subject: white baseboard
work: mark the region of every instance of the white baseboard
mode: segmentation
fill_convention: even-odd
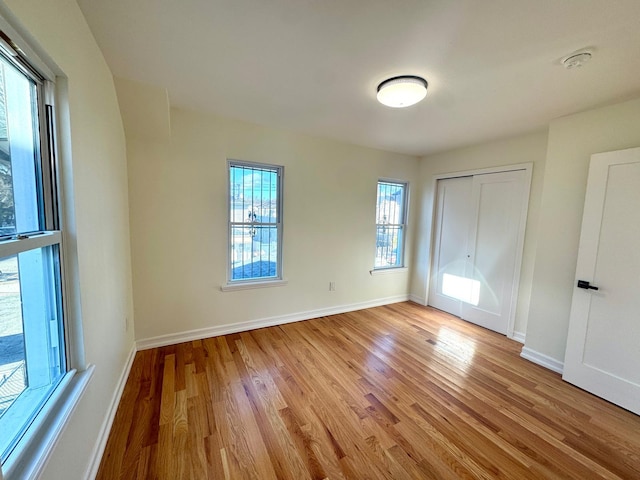
[[[97,441],[92,452],[90,463],[84,478],[87,480],[92,480],[96,477],[111,429],[123,392],[127,380],[137,351],[135,341],[129,353],[129,354],[123,370],[120,377],[115,391],[110,403],[108,413],[103,423],[99,432]]]
[[[563,374],[564,363],[560,361],[541,353],[531,349],[526,346],[522,348],[521,355],[525,359],[549,369],[557,373]]]
[[[316,318],[385,305],[410,300],[409,295],[399,295],[369,301],[301,312],[279,316],[265,318],[230,324],[209,327],[171,334],[164,335],[138,340],[136,344],[138,350],[143,350],[185,342],[261,328],[279,325]]]
[[[418,297],[417,295],[410,294],[409,296],[409,300],[414,303],[424,306],[426,306],[426,299],[422,297]]]
[[[512,337],[511,335],[511,339],[512,339],[519,342],[520,343],[524,344],[525,342],[525,333],[523,332],[518,332],[514,331]]]

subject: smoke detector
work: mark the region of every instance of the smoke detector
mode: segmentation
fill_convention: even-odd
[[[592,58],[592,52],[587,50],[576,52],[571,54],[561,60],[562,65],[567,69],[577,68],[581,67]]]

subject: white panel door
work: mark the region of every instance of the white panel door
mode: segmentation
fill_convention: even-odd
[[[470,280],[471,294],[469,301],[463,302],[461,317],[476,324],[503,334],[507,334],[511,312],[515,308],[517,277],[516,261],[518,257],[519,237],[522,224],[526,221],[526,212],[522,207],[526,204],[525,171],[521,170],[474,176],[472,202],[475,210],[472,216],[474,223],[469,230],[468,255],[466,278]]]
[[[472,211],[471,206],[473,176],[443,179],[437,181],[436,214],[434,221],[434,253],[432,265],[429,300],[429,305],[457,316],[461,316],[461,301],[459,297],[460,288],[458,286],[460,280],[465,278],[467,255],[467,244]]]
[[[517,294],[517,285],[523,241],[523,226],[526,219],[527,194],[526,181],[528,177],[524,169],[439,180],[437,184],[436,209],[434,224],[434,247],[429,294],[429,305],[500,333],[507,334],[512,320]]]
[[[591,159],[576,272],[576,283],[571,310],[563,378],[567,381],[640,415],[640,148],[626,150],[593,155]]]

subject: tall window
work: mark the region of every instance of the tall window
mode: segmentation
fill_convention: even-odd
[[[377,189],[376,218],[376,250],[374,268],[379,269],[391,268],[404,266],[404,240],[406,224],[406,199],[407,183],[384,181],[379,181]]]
[[[65,351],[61,271],[61,234],[58,227],[57,200],[53,162],[51,155],[52,108],[44,97],[45,81],[36,74],[18,57],[0,55],[0,461],[4,462],[67,371]]]
[[[230,282],[264,281],[281,279],[282,223],[282,179],[283,167],[235,161],[229,161],[229,232],[230,236],[229,277]]]

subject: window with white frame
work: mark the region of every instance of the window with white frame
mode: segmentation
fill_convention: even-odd
[[[236,283],[278,280],[282,279],[282,187],[283,167],[231,160],[228,162],[229,176],[229,283]]]
[[[377,184],[376,221],[376,248],[374,269],[383,269],[404,267],[404,241],[406,225],[406,211],[407,183],[381,180]]]
[[[53,93],[52,84],[39,75],[20,55],[4,54],[6,47],[0,53],[0,460],[3,464],[68,371],[65,343],[65,324],[63,316],[62,277],[62,235],[59,228],[56,176],[53,143],[53,101],[46,96]]]

